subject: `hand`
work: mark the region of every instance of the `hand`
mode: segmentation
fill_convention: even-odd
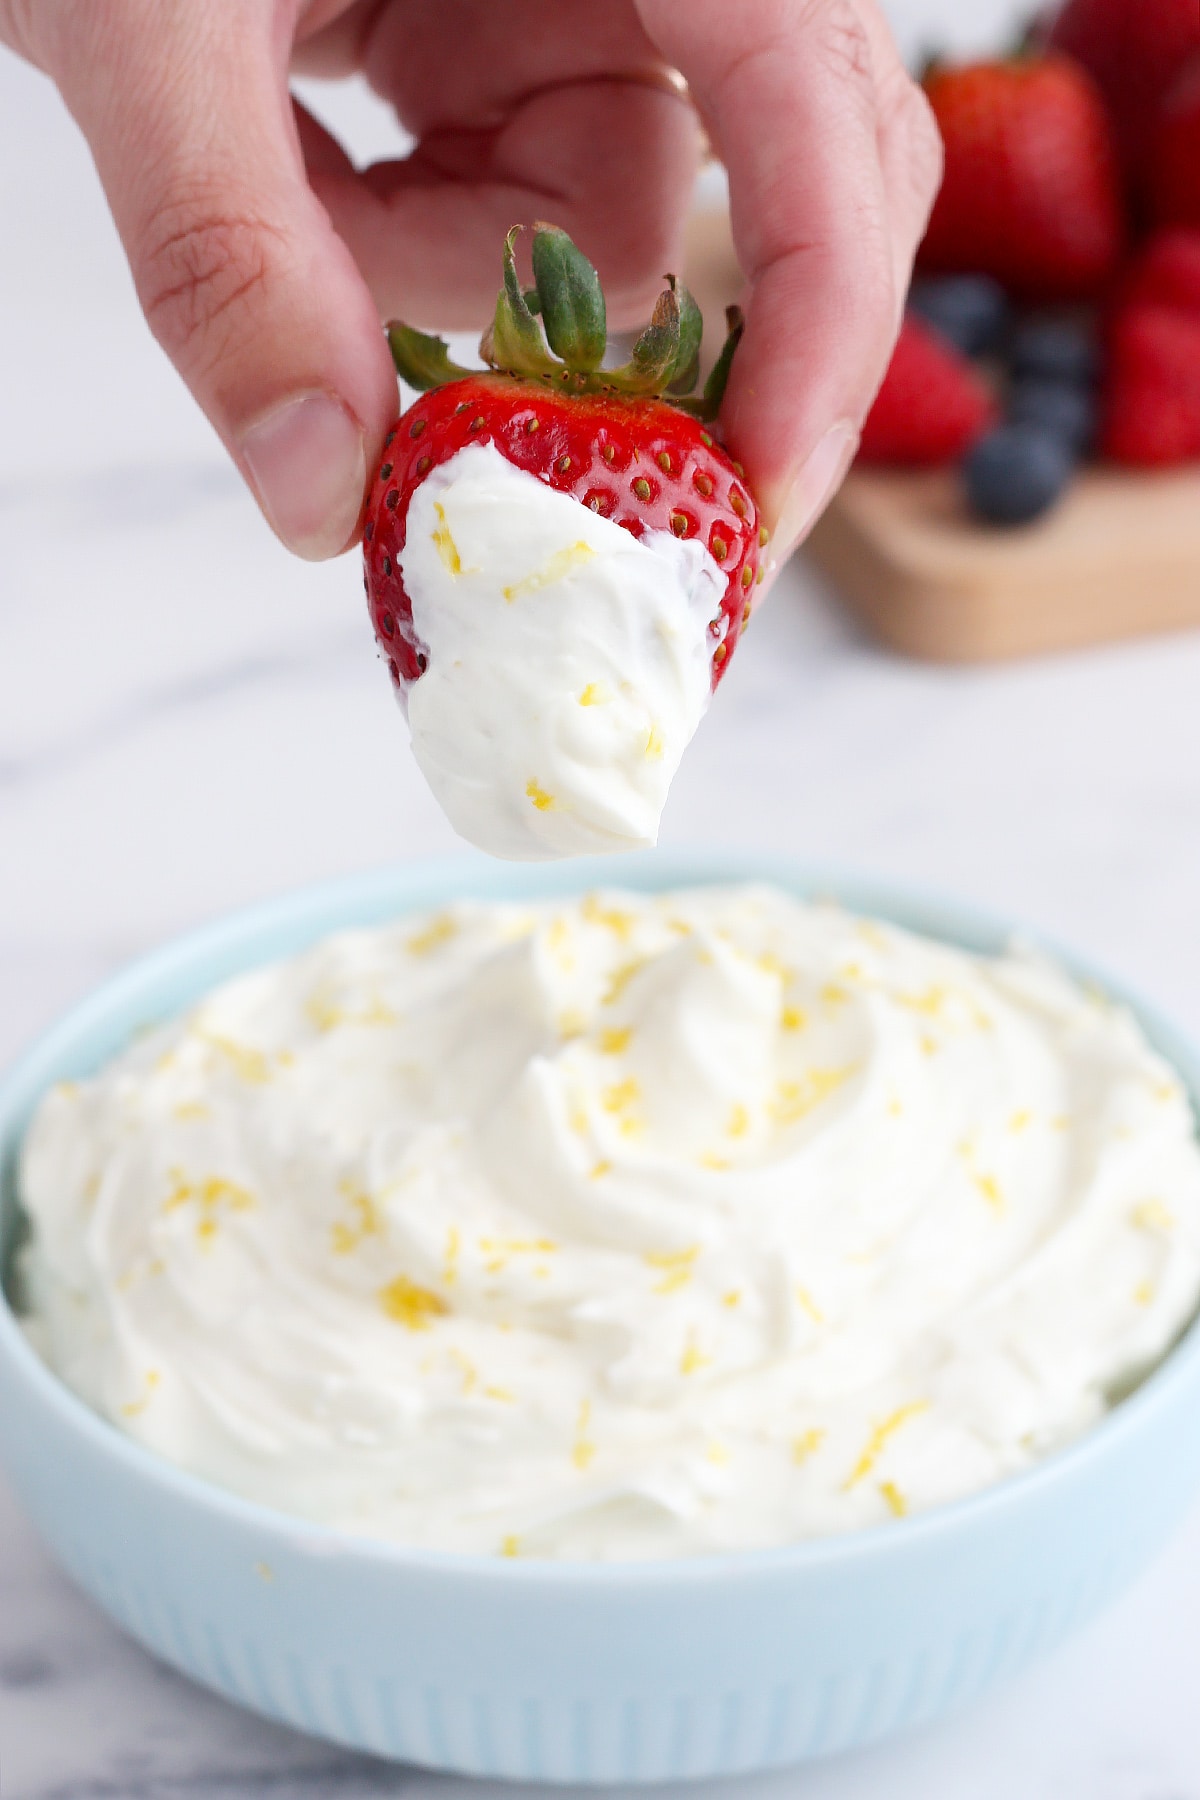
[[[666,268],[674,267],[700,147],[695,115],[668,77],[680,69],[730,174],[735,233],[749,282],[748,321],[726,403],[726,428],[785,550],[808,526],[850,461],[859,425],[886,364],[911,263],[940,169],[936,132],[870,0],[553,0],[307,0],[0,0],[0,38],[52,76],[90,144],[150,324],[234,457],[280,538],[304,557],[336,555],[357,536],[365,490],[397,401],[380,315],[435,328],[482,326],[495,300],[497,248],[510,223],[549,215],[599,264],[617,325],[646,314]],[[356,172],[336,142],[288,96],[290,71],[345,74],[360,68],[418,140],[412,158]]]

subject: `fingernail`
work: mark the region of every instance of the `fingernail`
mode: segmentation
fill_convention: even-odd
[[[241,442],[242,457],[261,507],[272,528],[288,548],[306,559],[317,560],[337,554],[348,544],[358,520],[366,479],[365,439],[363,429],[344,404],[332,394],[318,391],[297,396],[272,410],[248,429]]]
[[[849,419],[838,422],[828,430],[811,453],[785,493],[774,534],[777,559],[784,560],[808,532],[848,469],[857,448],[859,436],[858,428]]]

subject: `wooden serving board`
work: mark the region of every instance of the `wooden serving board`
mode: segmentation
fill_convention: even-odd
[[[1027,527],[999,528],[980,525],[967,514],[957,473],[854,470],[807,542],[807,552],[833,578],[843,599],[883,641],[905,653],[942,662],[984,661],[1040,653],[1200,624],[1200,465],[1183,470],[1143,475],[1097,467],[1081,472],[1055,511]]]

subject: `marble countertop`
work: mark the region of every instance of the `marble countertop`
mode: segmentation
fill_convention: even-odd
[[[354,560],[317,568],[294,564],[275,545],[140,323],[87,158],[44,81],[0,55],[0,214],[6,249],[0,320],[0,1065],[67,1003],[131,955],[220,911],[310,880],[428,853],[455,853],[457,845],[417,776],[369,634]],[[952,672],[902,663],[860,637],[810,570],[797,564],[778,583],[679,776],[665,823],[665,844],[759,846],[954,892],[1026,918],[1119,971],[1197,1031],[1200,1020],[1200,636],[1173,638],[1011,668]],[[477,1785],[384,1768],[265,1725],[198,1691],[126,1642],[56,1571],[0,1481],[0,1792],[6,1800],[212,1800],[239,1797],[485,1796]],[[800,1794],[814,1800],[1174,1800],[1200,1798],[1195,1696],[1200,1670],[1200,1511],[1117,1608],[1055,1657],[963,1719],[860,1759],[720,1789],[732,1799]]]

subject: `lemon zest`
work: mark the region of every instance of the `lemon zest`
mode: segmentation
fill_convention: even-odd
[[[554,795],[540,787],[536,779],[531,778],[526,786],[526,795],[532,802],[535,808],[540,811],[559,810],[559,803]]]
[[[447,1304],[437,1294],[414,1283],[406,1275],[401,1275],[379,1291],[380,1303],[387,1317],[413,1331],[429,1330],[432,1319],[447,1314]]]
[[[792,1441],[792,1459],[797,1464],[802,1464],[818,1451],[827,1434],[823,1428],[810,1428]]]
[[[597,554],[594,548],[582,539],[574,544],[555,552],[541,568],[502,590],[505,600],[510,603],[527,594],[539,591],[560,581],[575,568],[590,562]],[[456,567],[452,572],[459,573]]]
[[[462,573],[461,558],[447,522],[444,507],[438,502],[434,502],[439,523],[432,535],[432,541],[444,566],[452,575],[457,576]]]
[[[819,1325],[825,1323],[825,1315],[804,1286],[797,1284],[794,1290],[798,1303],[814,1324]]]
[[[1161,1200],[1151,1198],[1138,1203],[1133,1210],[1132,1217],[1134,1224],[1142,1230],[1168,1232],[1175,1228],[1176,1218]]]
[[[928,1410],[929,1402],[924,1400],[910,1402],[899,1408],[875,1426],[859,1459],[844,1485],[844,1491],[849,1491],[871,1473],[892,1436],[911,1420]]]
[[[143,1392],[139,1398],[122,1406],[121,1411],[124,1417],[132,1418],[138,1416],[146,1410],[154,1393],[161,1381],[161,1373],[155,1369],[151,1369],[146,1372]]]
[[[850,1078],[855,1071],[854,1064],[842,1068],[810,1069],[801,1080],[778,1082],[776,1096],[769,1109],[776,1122],[785,1126],[792,1125],[804,1119]]]

